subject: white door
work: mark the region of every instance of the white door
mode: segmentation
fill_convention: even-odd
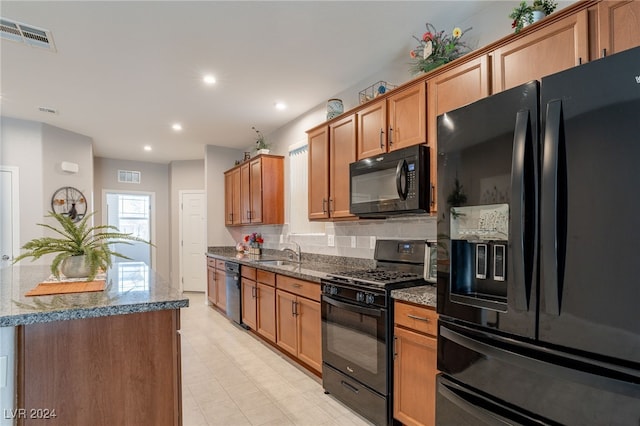
[[[206,201],[204,191],[180,191],[180,200],[181,204],[180,217],[180,273],[183,291],[205,292],[206,288],[206,263],[205,254],[207,249],[206,244],[206,212],[205,205]]]
[[[127,233],[147,241],[153,242],[154,237],[152,229],[152,194],[133,192],[106,192],[106,210],[107,214],[106,223],[116,227],[121,233]],[[130,244],[117,244],[111,247],[114,251],[130,258],[131,260],[124,259],[119,257],[113,257],[112,261],[115,263],[126,261],[145,262],[149,267],[153,267],[152,256],[152,247],[145,243],[132,241]]]
[[[18,254],[19,238],[18,191],[18,168],[12,167],[0,166],[0,267],[10,266],[13,258]]]

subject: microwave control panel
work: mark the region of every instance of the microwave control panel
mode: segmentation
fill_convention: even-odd
[[[416,198],[417,194],[416,193],[416,176],[415,163],[408,163],[407,184],[407,199],[411,199]]]

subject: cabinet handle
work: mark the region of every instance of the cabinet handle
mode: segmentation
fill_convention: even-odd
[[[430,322],[430,319],[425,317],[421,317],[410,314],[407,314],[409,318],[426,322]]]
[[[434,197],[435,191],[435,187],[432,183],[430,186],[430,205],[433,207],[435,204]]]
[[[389,127],[389,134],[388,138],[389,140],[389,144],[390,146],[393,145],[393,128],[391,127]]]
[[[256,287],[252,287],[252,298],[257,298],[257,289]]]
[[[397,338],[398,337],[394,336],[393,347],[393,359],[395,360],[397,357],[397,347],[396,349],[397,343]]]
[[[602,51],[602,58],[606,57],[607,53],[607,49],[605,48],[603,48]]]
[[[383,136],[384,132],[382,128],[380,130],[380,136],[379,134],[380,142],[380,148],[382,149],[384,148],[383,141]]]
[[[298,283],[294,283],[291,285],[295,288],[301,288],[302,286],[302,285]]]
[[[335,204],[333,199],[331,198],[329,198],[328,205],[329,209],[329,213],[331,214],[335,212]],[[332,207],[333,204],[333,209]]]
[[[326,214],[327,210],[326,206],[327,200],[326,198],[323,198],[322,203],[322,210],[324,214],[325,212]]]

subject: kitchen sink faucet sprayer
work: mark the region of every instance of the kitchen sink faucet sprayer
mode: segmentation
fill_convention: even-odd
[[[291,255],[292,260],[294,260],[298,263],[301,263],[301,250],[300,246],[297,242],[293,241],[289,241],[289,243],[295,244],[296,250],[286,247],[280,250]]]

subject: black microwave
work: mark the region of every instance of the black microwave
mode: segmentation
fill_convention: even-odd
[[[429,149],[423,145],[417,145],[360,160],[350,164],[350,213],[362,217],[384,217],[392,215],[429,212],[431,188],[429,178]]]

